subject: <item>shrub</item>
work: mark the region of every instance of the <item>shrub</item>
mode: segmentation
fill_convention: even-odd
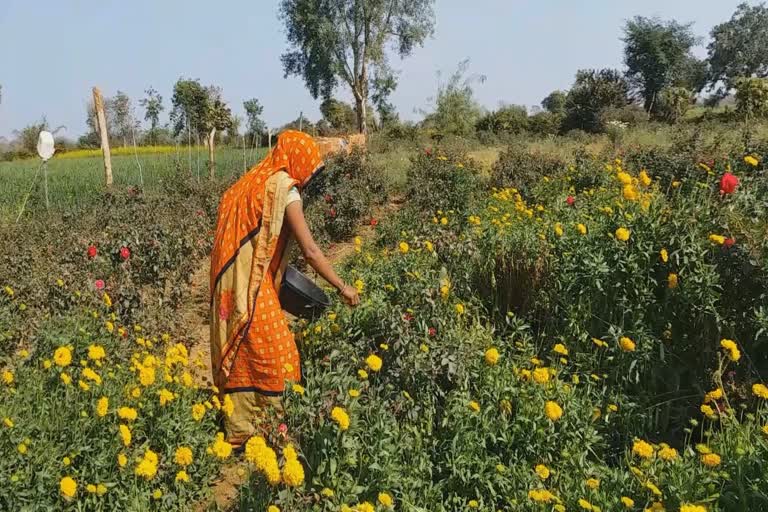
[[[550,155],[543,153],[533,153],[529,151],[525,144],[513,144],[501,153],[498,160],[492,167],[491,180],[495,187],[513,187],[517,189],[525,196],[532,192],[532,187],[544,177],[559,174],[565,171],[569,163],[557,155]]]
[[[528,128],[528,115],[524,106],[510,105],[488,113],[479,119],[475,127],[477,131],[486,132],[490,132],[496,134],[520,133],[524,131]]]
[[[528,118],[528,130],[533,133],[540,135],[557,135],[560,130],[563,118],[562,114],[547,112],[541,112]]]
[[[768,78],[762,78],[750,77],[748,78],[741,78],[736,81],[736,112],[745,120],[760,118],[768,118]]]
[[[681,120],[692,105],[695,100],[694,94],[689,90],[683,87],[670,87],[662,90],[653,109],[653,115],[658,119],[671,123],[676,123]]]
[[[568,93],[565,106],[566,112],[562,130],[580,129],[589,132],[599,132],[603,130],[601,115],[606,108],[621,108],[629,104],[628,93],[629,87],[624,77],[619,71],[610,69],[600,70],[579,70],[572,88]]]

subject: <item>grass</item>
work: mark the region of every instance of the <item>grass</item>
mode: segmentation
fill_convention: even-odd
[[[116,188],[139,187],[143,184],[143,188],[147,193],[160,192],[181,175],[205,181],[208,177],[207,152],[200,148],[192,148],[189,152],[182,146],[178,151],[162,153],[131,155],[115,155],[112,159],[113,179]],[[86,156],[78,158],[53,158],[48,164],[48,185],[51,209],[64,209],[83,205],[98,198],[104,189],[103,159]],[[42,172],[33,180],[40,166],[39,159],[29,159],[17,161],[0,163],[0,181],[3,185],[3,200],[0,204],[0,219],[15,218],[27,194],[31,194],[26,208],[37,209],[45,206],[45,201]],[[216,150],[217,177],[226,178],[240,174],[247,168],[255,164],[264,155],[265,150],[242,151],[238,149],[223,148]]]

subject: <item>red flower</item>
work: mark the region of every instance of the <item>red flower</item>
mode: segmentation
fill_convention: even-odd
[[[378,220],[374,218],[371,218],[370,223],[370,225],[375,227],[376,226],[378,225]]]
[[[123,260],[128,260],[131,254],[130,250],[128,247],[122,246],[119,252],[120,256]]]
[[[723,243],[723,246],[727,248],[731,248],[735,243],[735,239],[731,237],[728,238],[727,237]]]
[[[426,156],[431,156],[431,148],[426,148],[425,151]]]
[[[105,287],[105,282],[101,279],[97,279],[94,283],[95,288],[98,290],[103,290]]]
[[[409,322],[413,319],[413,315],[410,313],[406,312],[403,316],[403,319],[408,322]]]
[[[331,195],[330,194],[326,194],[324,197],[325,202],[327,203],[331,203],[333,199]]]
[[[95,245],[90,245],[87,250],[87,256],[92,259],[93,258],[98,254],[98,251]]]
[[[285,423],[281,423],[278,428],[280,434],[285,435],[288,431],[288,427]]]
[[[573,206],[575,202],[575,198],[574,197],[569,195],[566,200],[566,202],[569,206]]]
[[[739,184],[739,180],[736,176],[729,172],[726,172],[722,177],[720,181],[720,194],[732,194],[736,189]]]
[[[434,327],[430,327],[428,331],[428,333],[430,337],[434,337],[436,334],[436,330]]]
[[[335,208],[331,208],[329,211],[329,213],[330,217],[335,218],[336,216],[336,212]]]

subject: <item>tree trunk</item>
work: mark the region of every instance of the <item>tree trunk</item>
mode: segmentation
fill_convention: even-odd
[[[359,133],[367,134],[367,115],[366,108],[367,108],[365,99],[356,94],[355,97],[356,105],[355,112],[356,110],[357,121]]]
[[[94,102],[94,106],[98,122],[98,129],[100,133],[101,145],[104,160],[105,178],[105,183],[107,187],[111,187],[113,182],[111,163],[111,158],[106,120],[103,101],[101,93],[97,87],[93,87],[92,91]]]
[[[216,128],[214,127],[209,134],[208,139],[209,163],[209,171],[210,179],[213,180],[215,176],[215,150],[214,152]]]

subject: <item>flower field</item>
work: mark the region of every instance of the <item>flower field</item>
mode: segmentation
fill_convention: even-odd
[[[361,291],[362,304],[353,310],[336,304],[319,319],[294,325],[303,363],[303,380],[286,386],[286,416],[268,419],[263,435],[250,440],[237,464],[250,475],[232,509],[263,511],[682,511],[768,511],[768,372],[768,183],[763,149],[683,162],[648,153],[594,157],[578,154],[563,163],[503,152],[489,180],[464,153],[445,147],[413,153],[401,210],[377,221],[373,237],[353,238],[354,251],[341,265],[342,273]],[[34,268],[46,268],[45,278],[20,270],[1,274],[5,288],[0,299],[1,360],[0,445],[7,456],[0,462],[0,508],[32,510],[187,510],[204,501],[221,465],[238,459],[218,431],[232,403],[198,381],[183,326],[165,320],[184,307],[183,290],[163,295],[190,270],[181,254],[203,259],[208,246],[193,239],[173,245],[174,230],[202,232],[212,222],[215,199],[195,189],[179,195],[201,202],[187,205],[171,196],[166,212],[128,202],[120,206],[139,220],[128,238],[108,227],[133,225],[118,215],[101,227],[86,223],[79,234],[62,239],[67,257],[50,264],[32,257]],[[350,192],[337,183],[325,185],[313,224],[333,236],[348,232],[351,224],[370,224],[370,205],[344,202]],[[162,229],[147,234],[148,219],[164,219]],[[3,248],[24,235],[15,231],[7,235]],[[351,164],[341,162],[338,173],[345,176]],[[345,222],[343,231],[327,228],[334,222]],[[174,297],[158,306],[157,297]]]

